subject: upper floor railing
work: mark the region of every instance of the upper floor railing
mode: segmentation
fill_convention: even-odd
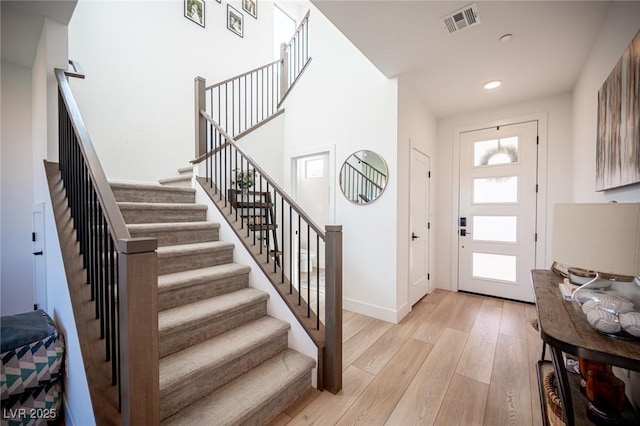
[[[282,81],[281,85],[282,89],[280,103],[285,99],[290,90],[295,84],[311,60],[309,48],[309,17],[310,11],[308,11],[297,28],[293,36],[289,42],[281,44],[282,76]]]
[[[281,59],[204,88],[207,95],[200,99],[201,104],[196,106],[196,110],[206,109],[210,112],[211,116],[225,132],[237,140],[247,132],[274,116],[278,112],[282,102],[307,66],[311,59],[309,52],[309,12],[307,12],[290,41],[281,45]],[[203,87],[196,87],[197,91],[202,92]],[[203,129],[196,129],[197,133]]]
[[[58,108],[59,120],[59,168],[86,275],[86,284],[90,285],[91,300],[94,304],[94,316],[100,323],[100,339],[104,339],[106,351],[103,359],[111,364],[110,384],[119,386],[121,423],[125,425],[159,424],[159,372],[157,290],[157,240],[146,238],[131,238],[94,148],[90,137],[68,83],[67,76],[85,78],[82,72],[73,62],[74,72],[55,69],[59,92]],[[105,383],[89,383],[95,410],[102,404],[104,396],[95,391]],[[75,312],[76,321],[91,321],[91,318],[81,318],[79,312]],[[99,366],[85,365],[86,369],[97,369]],[[83,351],[91,349],[82,346]]]

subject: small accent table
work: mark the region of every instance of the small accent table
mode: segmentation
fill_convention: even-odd
[[[559,395],[562,401],[564,419],[566,426],[592,424],[587,417],[587,399],[580,391],[580,379],[578,375],[566,372],[562,352],[601,363],[636,371],[640,371],[640,342],[612,338],[599,333],[589,325],[584,314],[575,307],[573,303],[564,300],[557,285],[563,278],[549,270],[532,270],[531,275],[535,294],[540,334],[544,343],[549,345],[554,370],[557,378]],[[544,423],[547,424],[545,400],[541,384],[540,367],[541,360],[538,365],[539,386]],[[623,419],[629,417],[632,424],[640,424],[640,420],[629,406],[630,412],[624,412]]]

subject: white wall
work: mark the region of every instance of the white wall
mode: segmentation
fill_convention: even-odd
[[[595,165],[597,114],[597,92],[633,38],[640,29],[640,2],[613,2],[586,64],[573,92],[573,131],[574,135],[573,142],[573,202],[606,202],[614,200],[621,202],[640,202],[640,184],[595,193]],[[640,407],[640,375],[636,372],[627,373],[625,370],[615,369],[616,375],[626,383],[626,391],[636,408]]]
[[[0,280],[1,306],[0,310],[2,315],[11,315],[32,310],[34,302],[32,241],[31,240],[33,196],[31,190],[33,186],[31,136],[31,93],[32,87],[31,70],[3,61],[1,74],[2,108],[2,140],[0,148],[0,232],[2,236],[0,248]]]
[[[640,202],[640,184],[601,192],[595,192],[597,108],[598,91],[640,28],[640,2],[612,2],[607,16],[573,92],[573,131],[574,135],[573,144],[573,202],[607,202],[613,200],[620,202]]]
[[[392,322],[398,321],[397,296],[396,235],[398,183],[397,138],[397,81],[385,78],[314,6],[310,5],[310,50],[313,60],[285,102],[285,158],[290,158],[300,152],[326,151],[326,146],[335,146],[336,175],[345,159],[354,152],[364,149],[375,151],[385,159],[390,171],[387,188],[378,200],[365,206],[351,204],[337,189],[335,222],[343,226],[343,280],[344,308]],[[291,189],[291,162],[285,159],[285,189]]]
[[[437,145],[437,133],[436,118],[424,105],[410,86],[400,79],[399,84],[398,109],[398,168],[397,173],[398,187],[404,189],[398,191],[397,204],[397,239],[398,243],[396,259],[398,267],[397,274],[397,305],[402,317],[409,309],[409,277],[410,215],[409,200],[411,153],[412,147],[430,157],[431,174],[430,187],[430,212],[431,230],[429,242],[429,271],[432,283],[436,278],[438,273],[436,257],[435,231],[439,225],[434,218],[434,214],[436,207],[436,189],[438,185],[438,161],[436,161]]]
[[[284,116],[280,115],[264,125],[260,127],[238,140],[238,144],[279,186],[284,186],[284,177],[283,173],[284,165]]]
[[[454,209],[457,190],[454,186],[455,179],[453,163],[459,161],[454,156],[454,148],[457,128],[484,128],[489,122],[493,125],[508,122],[514,118],[535,115],[546,116],[546,133],[539,136],[546,139],[546,154],[539,158],[539,164],[546,167],[546,175],[539,176],[539,183],[546,187],[546,213],[542,219],[546,219],[547,224],[551,223],[553,203],[571,201],[572,191],[571,179],[572,175],[572,149],[571,98],[570,93],[551,97],[441,119],[438,123],[438,164],[445,165],[438,175],[438,183],[436,191],[437,206],[435,219],[438,224],[435,233],[437,251],[436,255],[437,273],[436,287],[448,290],[457,291],[457,282],[452,274],[452,249],[457,243],[457,213]],[[550,227],[545,230],[538,230],[539,238],[544,237],[544,244],[539,244],[537,264],[548,267],[551,265],[550,252]]]
[[[70,58],[80,62],[86,74],[86,80],[73,81],[73,89],[107,177],[112,180],[153,181],[175,175],[178,168],[185,166],[195,157],[193,81],[196,76],[203,76],[210,85],[272,61],[273,17],[273,3],[258,2],[258,20],[244,13],[244,39],[226,29],[227,2],[206,1],[204,29],[183,16],[183,0],[161,1],[80,1],[69,27],[69,44]],[[241,1],[229,2],[242,13]]]

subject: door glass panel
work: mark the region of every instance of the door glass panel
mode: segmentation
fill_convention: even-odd
[[[473,277],[499,280],[503,281],[516,282],[516,256],[481,253],[474,252],[472,258],[472,273]]]
[[[516,242],[517,230],[517,216],[473,216],[473,231],[472,235],[474,240],[504,242]]]
[[[475,178],[473,181],[473,203],[516,203],[518,200],[518,176],[507,176],[509,177]]]
[[[474,142],[474,166],[481,166],[503,164],[517,163],[519,154],[518,149],[518,136],[513,137],[481,141]]]

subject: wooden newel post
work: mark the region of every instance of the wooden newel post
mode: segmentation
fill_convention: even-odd
[[[282,101],[288,90],[289,83],[288,78],[289,73],[288,68],[289,68],[288,47],[287,43],[281,43],[280,48],[281,67],[280,82],[280,101]]]
[[[121,425],[156,425],[160,424],[159,411],[159,352],[158,319],[157,266],[157,240],[150,238],[137,238],[119,241],[118,254],[119,277],[118,302],[120,329],[120,353],[129,355],[121,357],[120,373],[121,387]]]
[[[342,389],[342,225],[326,225],[325,230],[325,311],[325,334],[325,351],[323,359],[324,365],[323,383],[324,388],[335,394]]]
[[[201,77],[197,77],[194,79],[195,93],[195,139],[195,159],[206,153],[206,120],[200,112],[206,109],[205,99],[206,101],[206,80]]]

